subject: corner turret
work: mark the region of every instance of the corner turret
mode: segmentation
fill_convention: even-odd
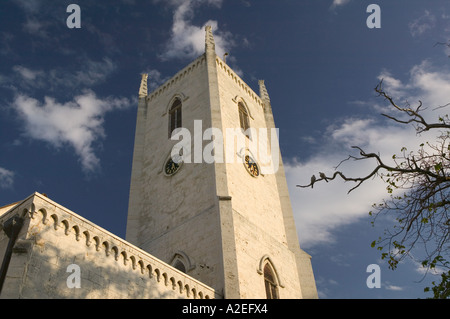
[[[139,98],[143,98],[147,96],[148,94],[147,84],[148,74],[142,74],[142,77],[139,92]]]
[[[259,94],[262,101],[263,101],[264,109],[266,112],[270,112],[271,113],[271,104],[269,95],[265,85],[264,80],[260,80],[258,81],[259,85],[259,89],[260,93]]]
[[[205,51],[208,55],[208,53],[212,53],[215,54],[215,43],[212,31],[212,27],[210,25],[208,25],[204,27],[206,32],[205,35]]]

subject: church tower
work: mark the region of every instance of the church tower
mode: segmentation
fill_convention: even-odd
[[[147,74],[142,75],[138,106],[127,225],[126,240],[211,287],[225,298],[318,298],[309,255],[300,250],[273,118],[271,104],[264,81],[259,81],[259,94],[255,93],[216,53],[211,27],[206,26],[205,53],[196,59],[151,93],[147,92]],[[261,157],[259,153],[270,154],[270,163]]]

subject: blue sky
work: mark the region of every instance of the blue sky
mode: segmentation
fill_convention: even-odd
[[[430,136],[416,137],[412,130],[387,121],[379,115],[387,106],[372,90],[382,77],[389,92],[399,100],[413,103],[420,99],[430,107],[426,115],[435,120],[445,109],[432,111],[433,107],[450,103],[449,48],[435,43],[450,41],[450,5],[448,1],[328,0],[303,1],[285,0],[167,0],[141,1],[133,0],[86,1],[7,0],[0,3],[0,206],[23,199],[35,191],[48,194],[50,198],[121,237],[125,236],[126,220],[138,91],[141,72],[149,73],[150,89],[155,88],[204,51],[204,24],[212,24],[218,53],[229,52],[228,63],[258,93],[258,79],[264,79],[270,96],[276,123],[301,245],[311,255],[320,298],[424,298],[423,287],[436,278],[429,274],[422,282],[423,272],[414,260],[403,262],[396,271],[390,271],[370,244],[391,221],[388,217],[379,220],[373,229],[368,215],[371,205],[386,196],[385,187],[375,179],[347,196],[350,185],[338,182],[316,185],[313,190],[297,188],[295,184],[308,184],[312,173],[323,171],[329,174],[340,161],[353,153],[349,146],[356,145],[389,158],[404,146],[418,147],[419,140]],[[67,29],[67,5],[77,3],[81,9],[81,29]],[[366,267],[377,263],[381,268],[381,288],[368,289]],[[381,28],[368,28],[366,7],[374,2],[381,8]],[[370,170],[372,164],[348,162],[342,169],[356,176]]]

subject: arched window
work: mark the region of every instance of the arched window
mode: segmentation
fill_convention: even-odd
[[[244,133],[250,126],[249,125],[249,117],[248,112],[246,108],[242,102],[239,102],[238,104],[239,116],[240,122],[240,126]]]
[[[279,299],[278,290],[276,280],[273,269],[272,268],[269,263],[266,263],[263,270],[265,286],[266,293],[267,299]]]
[[[182,127],[182,105],[181,100],[177,98],[173,103],[169,111],[169,138],[171,137],[174,130]]]
[[[175,253],[171,260],[170,265],[175,268],[185,273],[187,273],[196,267],[192,264],[190,259],[184,252],[180,251],[176,252],[178,253]]]
[[[185,273],[186,273],[186,268],[183,262],[180,261],[182,260],[176,259],[174,265],[173,263],[173,267]]]

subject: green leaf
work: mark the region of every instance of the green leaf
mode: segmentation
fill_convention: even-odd
[[[442,163],[437,163],[439,164],[434,165],[434,168],[436,172],[439,172],[442,168]]]

